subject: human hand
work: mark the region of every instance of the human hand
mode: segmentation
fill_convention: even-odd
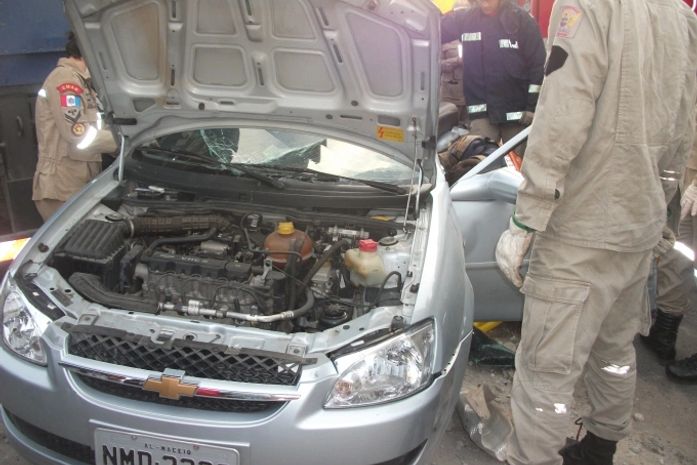
[[[508,229],[501,236],[497,244],[495,254],[497,264],[506,277],[517,287],[522,287],[523,280],[520,274],[520,267],[522,266],[523,260],[531,244],[534,234],[530,231],[522,228],[515,223],[512,217]]]

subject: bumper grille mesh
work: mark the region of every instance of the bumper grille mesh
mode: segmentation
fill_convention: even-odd
[[[93,329],[70,328],[69,353],[84,358],[129,367],[161,372],[167,369],[184,370],[188,376],[217,380],[276,385],[296,385],[302,372],[302,362],[296,357],[286,358],[251,352],[228,352],[226,346],[199,343],[195,341],[176,340],[166,346],[153,343],[150,339],[118,331],[110,331],[111,334],[101,334]]]
[[[7,411],[5,411],[9,419],[18,430],[29,439],[42,446],[56,453],[82,463],[94,465],[95,463],[93,450],[90,447],[61,437],[39,428],[27,422]]]

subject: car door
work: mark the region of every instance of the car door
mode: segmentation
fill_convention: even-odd
[[[515,204],[518,186],[522,181],[522,175],[512,167],[505,167],[477,173],[473,170],[457,181],[451,188],[451,195],[456,218],[463,236],[466,258],[466,269],[474,289],[475,321],[522,321],[523,295],[504,276],[498,268],[495,259],[495,250],[499,237],[508,226]],[[528,129],[508,143],[490,155],[481,164],[493,163],[521,141],[526,139]]]

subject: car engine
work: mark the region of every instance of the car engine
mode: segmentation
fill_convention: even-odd
[[[246,325],[287,332],[321,330],[343,324],[377,306],[399,305],[403,283],[410,265],[410,253],[413,233],[404,230],[390,214],[370,212],[364,216],[333,215],[337,221],[322,221],[322,215],[286,215],[265,211],[240,213],[235,211],[209,209],[186,212],[149,208],[130,213],[116,213],[85,219],[72,228],[53,253],[51,263],[82,297],[110,308],[145,313],[175,315],[191,319],[214,320],[225,324]]]

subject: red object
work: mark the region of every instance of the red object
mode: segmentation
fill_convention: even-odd
[[[511,162],[515,168],[516,170],[520,172],[522,168],[522,159],[515,151],[511,151],[508,155]]]
[[[375,252],[377,251],[378,243],[375,241],[371,239],[368,239],[364,240],[360,240],[359,243],[359,250],[363,252]]]
[[[220,397],[221,395],[220,391],[216,389],[208,388],[202,388],[198,387],[196,391],[196,395],[198,396],[209,397]]]
[[[547,38],[548,32],[551,13],[554,2],[554,0],[532,0],[531,11],[532,15],[536,18],[543,38]]]
[[[80,95],[84,92],[83,88],[77,84],[68,82],[61,84],[57,87],[58,92],[62,94],[67,93],[71,94]]]

